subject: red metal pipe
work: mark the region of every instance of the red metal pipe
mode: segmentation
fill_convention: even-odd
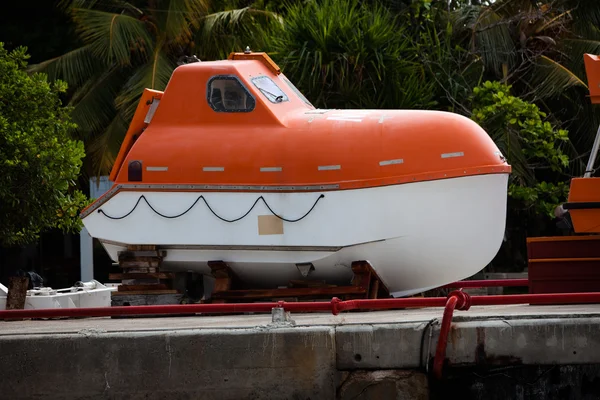
[[[368,310],[401,309],[401,308],[442,307],[446,304],[447,298],[443,297],[419,298],[414,298],[379,299],[362,299],[343,301],[339,301],[337,304],[337,310],[332,310],[335,316],[337,312],[357,309]]]
[[[434,359],[433,371],[434,375],[437,379],[441,379],[442,375],[443,365],[445,359],[447,344],[453,316],[454,309],[467,310],[471,307],[471,296],[461,290],[450,293],[444,310],[436,352]]]
[[[0,310],[0,318],[43,318],[66,317],[96,317],[130,315],[175,315],[199,313],[271,312],[272,307],[282,307],[287,311],[303,312],[308,311],[330,311],[335,315],[342,311],[357,309],[366,309],[375,310],[418,307],[444,307],[448,298],[440,297],[425,298],[372,299],[341,301],[334,297],[331,302],[280,302],[246,303],[204,304],[112,307],[100,308],[40,309],[26,310]],[[566,293],[503,295],[475,296],[470,297],[472,306],[494,305],[527,304],[569,304],[600,303],[600,292],[588,293]]]
[[[472,288],[495,287],[529,287],[529,279],[497,279],[493,280],[474,280],[460,281],[445,285],[440,288]]]
[[[442,375],[443,363],[445,358],[447,343],[451,325],[454,310],[459,298],[455,296],[450,296],[447,301],[444,311],[440,331],[436,352],[434,359],[433,369],[434,377],[441,380]]]
[[[0,319],[43,318],[68,317],[98,317],[132,315],[175,315],[203,313],[269,312],[275,307],[282,307],[287,311],[330,311],[335,315],[342,311],[357,309],[368,309],[372,310],[417,307],[440,307],[445,305],[433,367],[433,373],[436,378],[441,378],[454,309],[468,310],[471,305],[480,306],[522,304],[581,304],[600,303],[600,292],[505,295],[476,296],[472,297],[460,290],[452,292],[448,297],[423,298],[373,299],[342,301],[335,297],[329,302],[282,302],[215,304],[167,305],[155,306],[135,306],[95,308],[46,309],[22,310],[0,310]]]
[[[165,305],[149,306],[130,306],[83,308],[52,309],[10,310],[4,310],[0,311],[0,318],[44,318],[67,317],[99,317],[133,315],[176,315],[200,313],[227,313],[250,312],[261,312],[266,313],[271,312],[273,307],[283,306],[287,311],[330,311],[332,308],[332,302],[308,302],[304,303],[296,302],[291,303],[281,302],[265,302],[263,303],[208,304]]]

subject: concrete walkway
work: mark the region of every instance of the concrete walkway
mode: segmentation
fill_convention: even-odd
[[[296,399],[375,398],[429,399],[428,363],[435,353],[442,313],[440,308],[345,313],[335,316],[328,314],[291,314],[293,324],[272,325],[270,315],[199,316],[166,318],[101,318],[39,321],[0,321],[0,398],[21,399],[29,398],[60,399],[90,398],[163,399]],[[600,363],[600,305],[554,306],[523,306],[472,307],[470,311],[456,311],[447,350],[449,366],[470,366],[580,364]]]

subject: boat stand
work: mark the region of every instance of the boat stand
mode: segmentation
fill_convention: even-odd
[[[227,264],[222,261],[213,261],[208,263],[215,281],[214,289],[209,299],[202,301],[206,303],[230,303],[254,301],[300,301],[329,299],[337,297],[343,300],[389,298],[390,294],[387,288],[380,279],[368,261],[354,261],[351,266],[354,276],[350,284],[346,286],[329,285],[322,281],[296,280],[290,281],[286,288],[266,289],[247,289]]]
[[[175,288],[175,272],[162,272],[160,269],[164,254],[157,250],[155,246],[129,246],[128,250],[119,254],[119,266],[122,272],[109,274],[109,280],[120,280],[121,282],[116,291],[112,292],[112,306],[158,305],[179,304],[184,294]]]
[[[343,300],[390,298],[390,293],[368,261],[354,261],[351,266],[354,276],[349,285],[341,286],[328,284],[323,281],[303,279],[289,281],[287,287],[264,289],[254,288],[240,280],[226,262],[219,260],[207,262],[215,281],[211,295],[199,302],[202,303],[229,303],[271,301],[286,301],[290,302],[326,300],[337,297]],[[178,304],[188,301],[178,279],[178,273],[160,271],[164,254],[154,246],[129,246],[128,250],[119,254],[119,266],[122,272],[109,274],[109,280],[117,280],[121,283],[111,296],[112,306],[158,305]]]

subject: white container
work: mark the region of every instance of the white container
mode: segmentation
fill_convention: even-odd
[[[53,289],[49,287],[36,288],[27,291],[25,305],[24,309],[45,309],[68,308],[86,308],[111,307],[111,292],[118,289],[115,287],[108,287],[95,280],[87,282],[78,282],[73,286],[69,288],[59,289]],[[0,310],[5,310],[8,291],[6,287],[0,284]]]

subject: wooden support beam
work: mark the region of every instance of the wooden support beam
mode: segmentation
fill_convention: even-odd
[[[178,294],[178,290],[172,290],[168,289],[170,290],[154,290],[132,291],[122,291],[112,292],[111,295],[112,297],[116,296],[127,295],[150,295],[171,294]]]
[[[231,290],[232,286],[232,281],[234,277],[234,274],[226,263],[222,261],[209,261],[208,265],[211,270],[211,274],[215,279],[215,285],[213,291],[213,293],[221,292]]]
[[[163,284],[131,284],[133,285],[126,284],[122,284],[118,286],[118,292],[133,291],[142,291],[146,290],[150,291],[161,290],[167,290],[171,289],[169,285]]]
[[[135,279],[174,279],[174,273],[158,272],[152,273],[109,273],[109,280],[114,280]]]
[[[344,286],[342,287],[303,288],[288,288],[268,289],[234,290],[224,291],[213,293],[212,298],[222,300],[233,300],[256,299],[283,298],[287,297],[292,298],[319,296],[327,297],[332,296],[337,296],[349,294],[354,294],[365,295],[365,289],[360,287]]]
[[[323,281],[297,280],[291,280],[287,288],[267,289],[243,289],[237,285],[239,281],[229,266],[224,261],[212,261],[208,263],[215,281],[215,286],[209,302],[220,303],[232,301],[259,300],[271,301],[285,299],[292,301],[323,299],[329,299],[335,296],[344,300],[351,299],[372,299],[389,297],[389,292],[371,266],[368,261],[357,261],[352,264],[353,278],[349,286],[339,286],[328,284]]]

